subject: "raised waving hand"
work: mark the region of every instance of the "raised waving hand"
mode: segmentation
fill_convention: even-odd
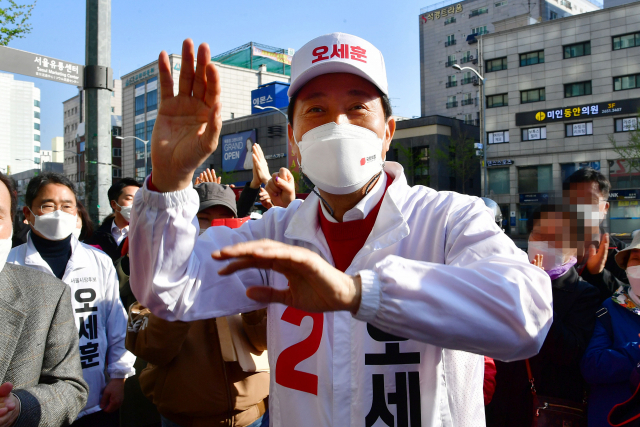
[[[167,53],[163,50],[159,57],[159,73],[161,101],[151,140],[151,158],[154,172],[152,176],[153,183],[159,191],[164,192],[180,190],[191,186],[194,171],[216,150],[222,124],[220,96],[221,92],[219,74],[214,64],[210,62],[210,51],[208,45],[204,43],[198,47],[197,67],[194,72],[194,45],[191,39],[183,41],[182,52],[182,63],[179,81],[179,93],[174,97],[170,65]]]

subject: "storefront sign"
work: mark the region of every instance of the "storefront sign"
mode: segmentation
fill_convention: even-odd
[[[2,70],[28,76],[40,78],[77,86],[84,86],[84,66],[77,64],[33,53],[2,46],[0,46],[0,64],[2,64]]]
[[[265,159],[268,160],[276,159],[281,158],[282,158],[286,157],[286,153],[280,153],[276,154],[270,155],[265,155]]]
[[[260,87],[257,89],[251,91],[252,103],[252,114],[264,112],[265,110],[256,107],[273,107],[280,109],[287,107],[289,103],[289,99],[287,93],[289,86],[288,84],[277,82],[273,82]]]
[[[429,12],[421,16],[421,19],[425,25],[429,21],[436,20],[447,17],[449,15],[454,15],[455,13],[459,13],[463,12],[463,6],[460,2],[458,4],[445,7],[439,10]]]
[[[609,195],[609,201],[622,200],[634,200],[638,199],[638,190],[633,189],[631,190],[612,190]]]
[[[548,193],[533,193],[529,194],[521,194],[519,195],[519,199],[521,204],[528,203],[545,203],[548,201],[549,197]]]
[[[152,67],[137,73],[129,77],[126,77],[124,84],[126,88],[127,87],[132,84],[134,84],[140,81],[144,81],[144,80],[157,74],[155,67]],[[144,94],[144,88],[143,91]]]
[[[515,162],[511,159],[505,159],[503,160],[488,160],[487,162],[487,166],[498,166],[513,165],[514,163]]]
[[[222,167],[225,172],[239,171],[244,170],[252,170],[253,166],[253,162],[251,154],[253,143],[257,142],[256,129],[248,131],[222,136],[221,140],[222,144]]]
[[[637,114],[640,104],[640,98],[633,98],[609,102],[568,107],[563,107],[555,109],[542,110],[520,113],[516,113],[516,126],[523,126],[560,121],[592,118],[594,117],[627,114]]]

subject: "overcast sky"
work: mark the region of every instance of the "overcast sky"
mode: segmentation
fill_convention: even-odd
[[[420,115],[419,46],[419,10],[435,1],[404,0],[395,2],[377,0],[359,1],[331,1],[313,2],[264,0],[259,2],[243,0],[225,1],[197,0],[168,1],[164,0],[112,0],[112,67],[116,78],[153,61],[163,49],[171,53],[180,53],[182,40],[190,36],[196,44],[207,42],[215,55],[252,41],[276,47],[297,49],[313,38],[323,34],[337,31],[349,33],[365,38],[381,50],[385,58],[388,76],[390,95],[395,114],[410,117]],[[85,63],[85,0],[39,0],[31,18],[32,32],[23,39],[16,39],[8,46],[80,64]],[[43,149],[50,149],[52,137],[63,136],[63,117],[62,102],[76,95],[76,88],[65,84],[16,75],[17,80],[33,81],[41,91],[41,144]],[[30,0],[17,0],[22,5]]]

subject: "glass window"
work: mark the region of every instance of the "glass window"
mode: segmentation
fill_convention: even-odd
[[[147,127],[146,131],[147,139],[150,139],[152,134],[155,123],[156,120],[154,118],[153,120],[147,121]],[[150,144],[147,145],[150,146]]]
[[[591,95],[592,91],[591,80],[586,82],[582,82],[569,84],[564,85],[565,91],[565,98],[586,95]]]
[[[640,32],[618,36],[613,37],[613,49],[616,50],[640,46]]]
[[[476,27],[471,29],[471,33],[474,34],[481,35],[486,34],[488,33],[486,25],[484,26]]]
[[[444,25],[447,25],[451,23],[455,23],[456,22],[456,18],[454,16],[450,16],[445,20]]]
[[[558,16],[557,12],[551,11],[550,10],[550,15],[549,19],[552,20],[557,19],[558,17]]]
[[[534,89],[525,91],[521,91],[521,103],[528,103],[541,101],[545,101],[545,91],[544,87],[539,89]]]
[[[152,111],[157,109],[158,101],[157,81],[158,77],[153,77],[147,81],[147,111]]]
[[[141,139],[145,139],[145,125],[144,123],[140,123],[135,125],[135,135],[136,137]]]
[[[40,157],[34,157],[34,163],[39,164],[40,164],[41,160]]]
[[[38,100],[34,100],[34,106],[36,107],[40,107],[40,101]]]
[[[40,124],[38,123],[34,123],[34,129],[39,130],[40,130]]]
[[[585,42],[564,46],[564,59],[583,56],[590,55],[590,41]]]
[[[640,74],[635,75],[630,75],[626,76],[614,77],[614,91],[632,89],[640,87]]]
[[[497,107],[508,106],[508,94],[501,94],[497,95],[487,96],[487,108],[493,108]]]
[[[501,167],[499,168],[488,168],[488,177],[489,181],[488,185],[489,191],[498,194],[510,194],[510,175],[508,167]]]
[[[552,190],[552,169],[551,165],[539,165],[541,166],[524,167],[518,168],[518,191],[520,194],[533,193],[540,193],[547,192]]]
[[[135,115],[137,116],[145,112],[145,82],[135,85]]]
[[[534,128],[522,129],[522,141],[537,140],[546,139],[546,127],[538,127]]]
[[[499,7],[504,6],[508,4],[508,1],[507,0],[503,0],[494,4],[495,7]]]
[[[630,117],[626,118],[615,119],[615,132],[625,132],[634,131],[638,129],[637,125],[638,123],[638,117]]]
[[[520,65],[521,67],[540,63],[544,63],[544,50],[533,52],[528,53],[520,54]]]
[[[452,108],[457,107],[457,103],[456,96],[448,96],[447,101],[446,108]]]
[[[115,157],[121,157],[122,152],[121,148],[113,148],[113,152],[112,156]]]
[[[491,72],[495,71],[506,70],[507,68],[507,58],[505,57],[486,61],[486,72]]]
[[[40,146],[34,146],[34,152],[39,153],[40,151]]]
[[[119,168],[113,167],[112,170],[113,172],[112,177],[115,178],[121,178],[122,176],[122,170]]]
[[[36,134],[34,134],[34,141],[40,141],[40,135]]]
[[[567,137],[579,136],[592,135],[593,133],[593,129],[592,122],[585,122],[581,123],[577,123],[567,124],[565,128]]]
[[[40,112],[36,111],[34,111],[34,118],[38,118],[39,120],[40,116]]]
[[[472,17],[488,13],[488,9],[487,7],[483,7],[481,8],[480,8],[472,10],[471,11],[469,16]]]
[[[498,131],[496,132],[491,132],[487,133],[487,136],[488,144],[492,144],[507,143],[509,142],[509,131]]]

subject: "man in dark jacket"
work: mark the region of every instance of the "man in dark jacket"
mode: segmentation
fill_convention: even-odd
[[[72,315],[70,288],[54,277],[30,268],[5,263],[11,247],[12,222],[17,206],[17,200],[10,181],[0,172],[0,323],[1,327],[0,346],[0,426],[22,427],[67,425],[73,422],[87,401],[88,387],[83,378],[78,349],[78,335]]]
[[[122,256],[121,252],[124,241],[128,234],[130,214],[135,194],[142,185],[133,178],[123,178],[117,183],[112,185],[108,191],[108,195],[114,214],[107,217],[90,238],[86,239],[84,243],[91,245],[98,245],[103,251],[109,255],[114,263]]]
[[[616,254],[627,246],[624,242],[604,232],[602,225],[609,209],[608,201],[611,184],[603,174],[591,168],[584,168],[576,171],[566,179],[563,185],[563,195],[566,203],[573,205],[585,218],[588,233],[590,225],[592,229],[594,237],[587,236],[584,247],[584,258],[578,257],[578,263],[576,267],[582,278],[597,288],[600,292],[600,303],[608,298],[622,285],[628,285],[628,281],[625,271],[617,265],[614,258]]]

